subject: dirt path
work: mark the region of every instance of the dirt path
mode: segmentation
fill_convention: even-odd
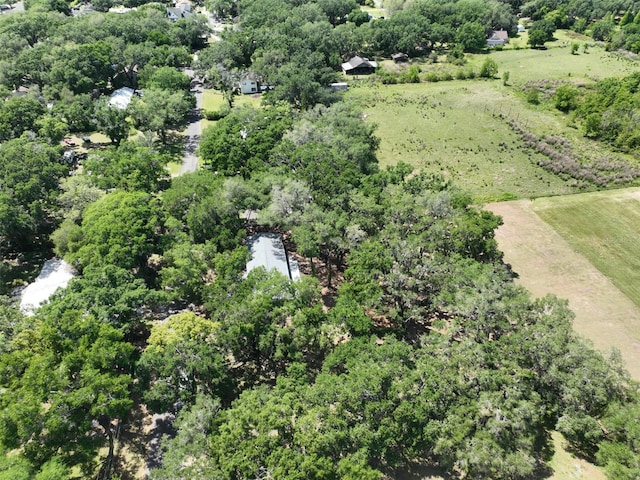
[[[592,341],[595,347],[603,352],[615,347],[619,349],[629,371],[634,379],[640,380],[640,309],[586,259],[572,249],[566,241],[536,215],[534,202],[523,200],[488,204],[485,208],[503,217],[504,225],[499,228],[496,235],[500,248],[504,253],[505,259],[521,277],[517,281],[538,298],[550,292],[569,300],[569,305],[576,315],[573,328],[580,334]]]

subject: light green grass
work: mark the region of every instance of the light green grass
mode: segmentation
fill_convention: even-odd
[[[600,46],[591,46],[586,54],[581,47],[576,55],[571,55],[571,46],[572,40],[567,36],[565,40],[559,40],[550,44],[550,48],[543,50],[524,48],[519,50],[507,49],[500,51],[495,51],[490,54],[499,66],[500,75],[505,71],[510,71],[510,83],[517,85],[522,85],[530,81],[563,80],[579,83],[589,83],[606,78],[627,76],[638,70],[638,62],[617,53],[607,52]],[[478,71],[486,56],[482,55],[470,56],[470,64]],[[582,45],[584,41],[574,40]],[[565,35],[556,34],[562,39]]]
[[[386,15],[386,10],[383,8],[377,8],[366,6],[362,5],[364,6],[360,6],[360,9],[365,12],[372,16],[375,19],[384,18],[387,14]]]
[[[506,123],[504,117],[524,118],[527,113],[520,101],[500,86],[500,81],[461,81],[352,88],[348,95],[365,110],[366,121],[377,125],[376,134],[380,139],[379,159],[382,167],[403,161],[423,171],[441,174],[450,179],[458,186],[469,192],[479,201],[564,194],[575,191],[570,183],[546,171],[534,164],[518,137]]]
[[[546,199],[539,199],[535,204],[535,212],[550,225],[579,253],[589,260],[595,267],[612,281],[614,285],[640,307],[640,189],[629,189],[620,191],[604,192]]]
[[[202,105],[202,109],[206,111],[218,111],[226,105],[225,99],[219,91],[212,89],[205,89],[203,92]],[[234,108],[249,105],[258,108],[261,104],[262,96],[258,94],[259,95],[239,95],[234,97]],[[201,121],[201,125],[202,131],[209,126],[215,123],[215,121],[211,121],[204,118]]]
[[[574,181],[552,174],[537,166],[538,154],[524,148],[520,139],[507,124],[507,119],[514,121],[539,138],[549,135],[562,136],[572,144],[574,152],[585,161],[603,158],[621,158],[636,165],[638,161],[630,156],[611,151],[605,144],[587,139],[566,115],[554,109],[548,101],[536,106],[525,101],[522,87],[530,80],[537,81],[567,80],[583,85],[608,76],[625,76],[640,63],[604,51],[601,47],[591,47],[588,54],[572,55],[569,46],[540,50],[525,49],[496,51],[489,54],[499,64],[499,78],[505,70],[511,72],[507,86],[498,78],[397,85],[373,85],[370,80],[350,81],[352,87],[347,95],[363,108],[367,121],[377,125],[376,135],[380,138],[379,159],[382,167],[403,161],[423,171],[442,174],[470,193],[480,202],[512,198],[529,198],[577,193]],[[487,54],[469,56],[468,64],[462,67],[439,64],[418,64],[423,72],[454,68],[478,71]],[[384,62],[388,69],[394,68],[389,62]]]

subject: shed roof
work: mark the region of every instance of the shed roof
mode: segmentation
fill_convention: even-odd
[[[267,271],[272,270],[276,270],[285,276],[293,280],[299,280],[300,274],[297,263],[294,262],[290,265],[281,237],[277,234],[268,232],[255,234],[247,239],[247,244],[251,252],[251,258],[247,265],[247,274],[252,270],[259,267],[264,267]]]
[[[126,109],[131,101],[136,90],[128,87],[122,87],[122,88],[115,90],[111,95],[109,99],[109,105],[122,110]]]
[[[342,69],[345,71],[364,67],[377,68],[377,62],[371,61],[366,58],[358,56],[355,56],[348,61],[342,64]]]

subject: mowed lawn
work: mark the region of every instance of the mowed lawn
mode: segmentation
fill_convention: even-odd
[[[533,208],[537,215],[550,225],[579,253],[589,260],[596,268],[610,279],[614,284],[640,308],[640,189],[627,190],[540,199],[533,204]]]

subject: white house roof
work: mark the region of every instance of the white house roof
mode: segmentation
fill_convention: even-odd
[[[123,87],[116,90],[111,94],[109,101],[109,105],[122,110],[126,109],[131,101],[136,90],[128,87]]]
[[[46,261],[40,273],[34,282],[30,284],[20,292],[20,309],[29,316],[59,288],[64,288],[75,275],[73,268],[66,261],[55,258],[50,260]]]
[[[264,267],[267,271],[272,270],[276,270],[288,278],[295,280],[300,279],[300,274],[297,262],[290,262],[288,258],[282,241],[279,235],[274,233],[259,233],[252,236],[247,239],[247,244],[251,252],[251,258],[247,265],[247,274],[252,270],[259,267]]]

